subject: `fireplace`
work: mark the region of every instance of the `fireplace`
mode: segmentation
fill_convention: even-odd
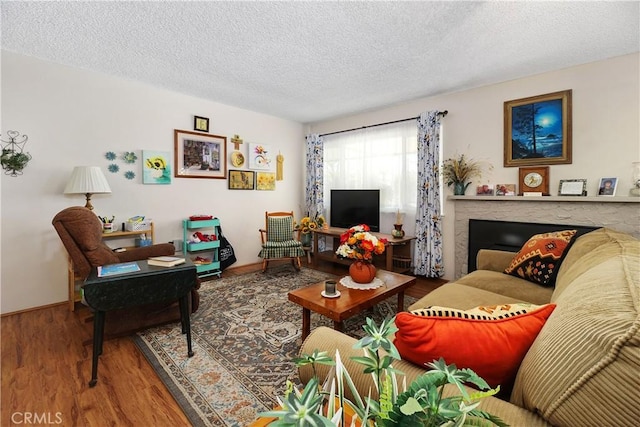
[[[572,229],[577,230],[576,237],[599,228],[600,227],[556,224],[549,224],[503,221],[469,219],[468,248],[468,272],[476,270],[476,260],[477,254],[480,249],[491,249],[515,252],[519,251],[523,244],[533,235],[542,233]]]
[[[470,253],[468,244],[470,220],[478,220],[529,223],[558,225],[565,229],[579,224],[583,228],[593,228],[608,227],[640,238],[640,197],[564,197],[550,196],[544,197],[448,196],[447,201],[454,201],[455,216],[453,220],[454,234],[454,259],[453,278],[457,279],[471,271],[475,263],[475,256],[471,254],[474,264],[468,262]],[[519,249],[526,239],[538,231],[524,231],[527,236],[505,236],[499,240],[490,243],[512,251]]]

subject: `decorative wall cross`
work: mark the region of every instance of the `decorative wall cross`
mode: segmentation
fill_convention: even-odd
[[[234,149],[237,150],[241,149],[240,148],[240,144],[244,143],[243,142],[242,138],[241,140],[238,134],[236,134],[231,138],[231,142],[234,146]]]

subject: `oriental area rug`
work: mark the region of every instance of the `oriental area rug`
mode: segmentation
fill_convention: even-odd
[[[186,356],[186,339],[177,323],[141,331],[132,338],[177,401],[194,426],[245,426],[251,424],[260,412],[272,409],[284,391],[287,379],[298,384],[297,370],[292,360],[298,353],[301,343],[302,307],[287,300],[287,293],[292,290],[335,277],[331,274],[304,268],[298,273],[289,264],[268,269],[265,273],[257,272],[217,279],[202,283],[200,290],[200,307],[191,317],[194,355],[191,359]],[[368,315],[378,323],[396,313],[397,298],[391,297],[371,310],[346,320],[344,324],[344,332],[359,339],[365,334],[362,328]],[[312,312],[311,328],[334,325],[331,320]],[[406,303],[415,302],[413,298],[405,296]]]

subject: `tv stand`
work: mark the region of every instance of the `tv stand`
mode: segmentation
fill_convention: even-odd
[[[374,265],[377,258],[384,257],[384,262],[382,266],[385,270],[400,273],[405,273],[411,270],[410,266],[411,262],[396,262],[399,260],[411,260],[411,242],[416,238],[412,236],[405,236],[401,238],[394,238],[392,235],[372,232],[378,239],[382,238],[387,240],[386,250],[384,254],[379,256],[374,255]],[[339,228],[331,227],[327,229],[313,229],[313,264],[316,268],[319,260],[324,260],[345,265],[350,265],[354,260],[338,258],[335,252],[338,248],[340,235],[348,230],[345,228]],[[319,237],[329,237],[332,242],[331,249],[320,252],[318,248],[318,241]]]

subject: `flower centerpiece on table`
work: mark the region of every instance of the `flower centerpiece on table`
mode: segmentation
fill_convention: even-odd
[[[464,195],[467,188],[471,182],[472,179],[481,177],[483,166],[482,162],[467,158],[464,154],[457,157],[447,159],[443,162],[442,173],[445,184],[448,186],[454,185],[454,195]]]
[[[382,238],[378,238],[370,232],[369,226],[365,224],[361,224],[350,228],[340,236],[340,245],[336,251],[337,257],[356,260],[350,267],[349,272],[354,282],[359,283],[370,283],[375,276],[375,268],[371,263],[374,254],[380,254],[384,253],[387,240]]]

